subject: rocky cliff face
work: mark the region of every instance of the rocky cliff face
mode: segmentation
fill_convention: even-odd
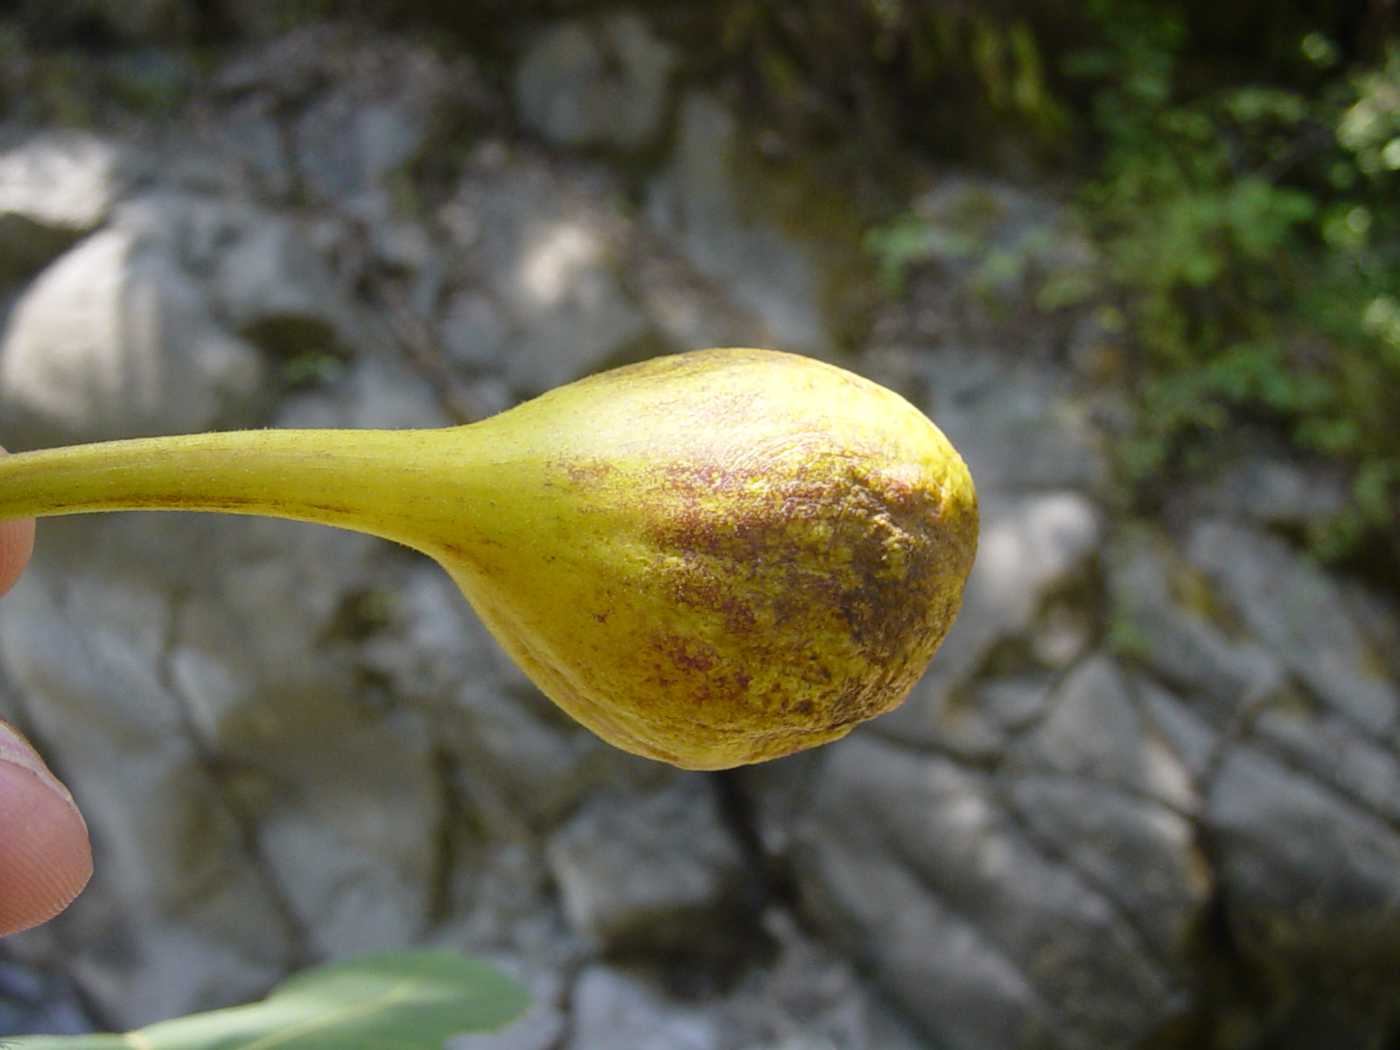
[[[563,719],[500,653],[435,566],[369,538],[283,523],[156,515],[46,521],[34,571],[0,610],[0,713],[33,735],[83,803],[99,853],[94,885],[63,919],[0,947],[0,1033],[124,1026],[256,995],[289,969],[331,955],[413,942],[447,943],[502,961],[536,989],[536,1007],[508,1033],[459,1041],[457,1050],[938,1048],[1327,1047],[1387,1050],[1400,1031],[1393,979],[1400,957],[1400,615],[1376,593],[1322,573],[1284,539],[1327,505],[1329,480],[1267,453],[1245,455],[1151,521],[1130,520],[1115,496],[1107,453],[1124,409],[1093,377],[1110,336],[1085,316],[1038,316],[1013,274],[989,291],[952,255],[903,307],[885,309],[855,346],[835,315],[855,250],[840,193],[802,197],[734,110],[687,75],[680,51],[634,13],[545,24],[503,80],[417,40],[316,25],[219,58],[174,121],[138,117],[98,132],[0,125],[0,440],[12,448],[231,426],[421,426],[463,421],[606,366],[701,345],[768,345],[839,358],[923,405],[967,456],[984,501],[982,550],[960,622],[906,707],[822,751],[730,775],[687,775],[612,751]],[[1006,244],[1047,229],[1065,259],[1087,251],[1048,196],[981,178],[933,172],[924,211],[951,231],[974,204]]]

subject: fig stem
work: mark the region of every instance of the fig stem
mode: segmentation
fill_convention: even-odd
[[[466,491],[443,480],[468,474],[466,442],[453,442],[455,468],[444,476],[442,446],[429,440],[433,431],[409,430],[268,429],[120,440],[0,456],[0,519],[128,510],[175,510],[261,515],[335,526],[378,535],[433,554],[437,539],[451,541],[453,522],[459,528],[471,500]]]

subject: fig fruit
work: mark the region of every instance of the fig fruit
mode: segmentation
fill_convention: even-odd
[[[370,532],[419,550],[443,565],[505,649],[555,703],[604,739],[628,751],[691,769],[718,769],[769,759],[839,738],[857,724],[897,705],[921,675],[957,613],[976,549],[978,517],[973,481],[955,449],[928,419],[897,394],[843,370],[802,356],[751,349],[715,349],[659,358],[575,382],[476,424],[428,430],[265,430],[126,440],[0,457],[0,518],[136,509],[196,510],[275,516]]]

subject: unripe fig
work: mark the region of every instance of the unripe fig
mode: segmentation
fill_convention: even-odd
[[[128,509],[175,509],[270,515],[360,530],[403,543],[440,562],[498,640],[547,695],[600,737],[626,750],[690,769],[718,769],[773,758],[839,738],[858,723],[898,705],[925,668],[956,615],[976,548],[978,517],[973,483],[958,453],[930,421],[898,395],[844,370],[803,357],[752,349],[721,349],[660,358],[575,382],[477,424],[430,430],[263,430],[121,441],[0,457],[0,518]]]

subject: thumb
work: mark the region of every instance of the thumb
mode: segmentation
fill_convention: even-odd
[[[67,789],[54,777],[38,755],[13,728],[0,721],[0,936],[41,924],[66,908],[85,886],[93,870],[87,826]]]

